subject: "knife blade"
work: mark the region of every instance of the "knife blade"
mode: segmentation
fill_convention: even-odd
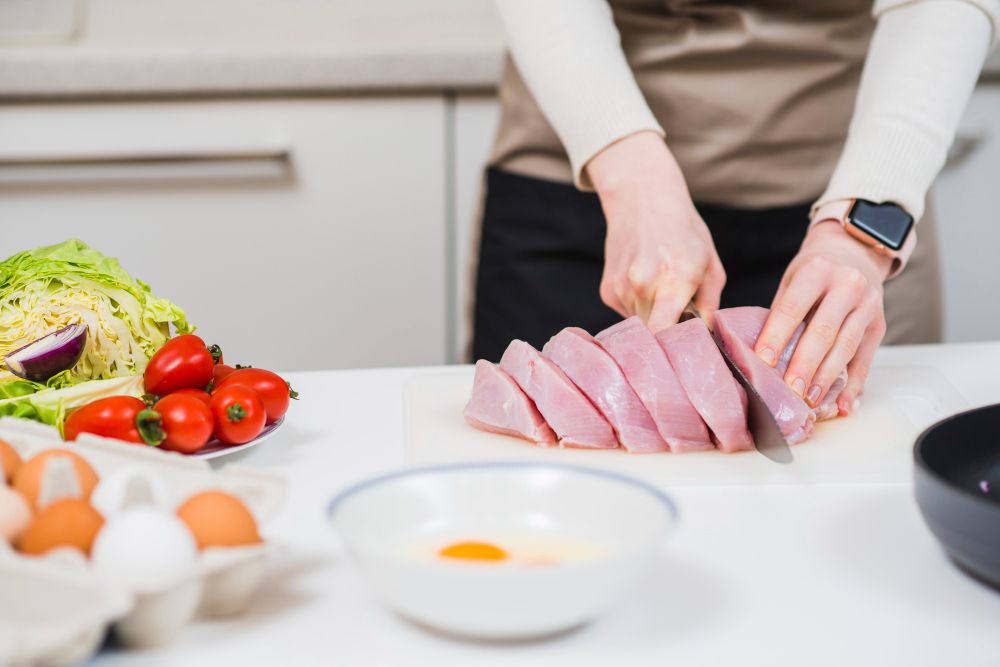
[[[692,301],[687,307],[682,315],[682,321],[694,317],[703,321],[711,332],[712,338],[733,375],[746,392],[748,402],[747,406],[748,426],[758,452],[777,463],[786,464],[793,462],[791,449],[778,424],[763,398],[750,382],[748,378],[735,363],[723,343],[720,336],[698,310]]]

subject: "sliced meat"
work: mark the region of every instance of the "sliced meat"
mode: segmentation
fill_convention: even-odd
[[[848,376],[845,369],[831,385],[827,393],[814,410],[817,421],[821,421],[836,418],[840,416],[840,410],[837,401],[847,384]]]
[[[727,316],[731,329],[752,348],[756,341],[769,313],[768,309],[759,307],[728,308],[718,312],[733,313],[733,317]],[[833,384],[813,412],[817,420],[824,420],[839,417],[839,411],[836,401],[846,385],[847,379],[847,374],[845,370]],[[791,339],[779,358],[775,368],[779,377],[783,378],[791,359],[793,353],[804,330],[806,325],[800,325],[793,334]]]
[[[472,394],[462,414],[472,426],[484,430],[522,438],[540,445],[554,445],[557,441],[556,436],[532,402],[509,375],[492,363],[480,359],[476,365]]]
[[[571,327],[564,329],[549,340],[542,350],[542,354],[559,366],[593,403],[614,429],[620,443],[629,453],[645,453],[669,451],[669,446],[661,437],[650,414],[626,379],[621,369],[612,357],[600,347],[589,333],[580,328]]]
[[[641,319],[633,316],[600,332],[595,338],[617,363],[625,377],[652,418],[660,435],[674,452],[682,452],[714,449],[708,430],[703,420],[689,400],[665,354],[651,332]]]
[[[811,435],[815,418],[813,411],[784,381],[781,376],[754,352],[753,347],[764,321],[759,316],[762,310],[766,320],[767,310],[760,308],[748,307],[719,310],[715,313],[714,326],[734,363],[743,373],[764,400],[784,436],[789,443],[802,442]]]
[[[618,442],[610,425],[590,401],[558,367],[539,353],[534,347],[524,341],[512,340],[501,359],[499,368],[508,373],[531,400],[558,437],[560,445],[569,447],[590,448],[618,448]]]
[[[753,448],[753,440],[747,428],[747,397],[742,387],[738,384],[714,342],[708,329],[702,320],[696,318],[668,327],[654,336],[665,352],[670,363],[691,402],[711,430],[721,450],[728,452]]]

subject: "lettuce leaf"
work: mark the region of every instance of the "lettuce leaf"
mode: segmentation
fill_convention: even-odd
[[[95,379],[106,379],[141,374],[150,358],[169,338],[171,324],[178,334],[192,331],[182,309],[168,300],[153,296],[148,285],[130,276],[115,259],[105,256],[80,240],[72,239],[59,244],[18,253],[0,263],[0,357],[65,325],[82,322],[89,326],[88,339],[80,361],[60,380],[64,384]],[[27,390],[25,385],[0,381],[0,396]]]
[[[0,384],[0,395],[6,392],[14,394],[0,400],[0,417],[14,417],[38,421],[58,427],[61,431],[67,412],[73,409],[105,397],[124,395],[140,397],[144,394],[143,376],[138,375],[119,378],[88,381],[60,387],[46,387],[24,380]],[[42,388],[18,396],[15,392],[31,389],[26,385],[35,385]]]

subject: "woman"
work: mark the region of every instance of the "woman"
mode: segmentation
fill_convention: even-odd
[[[755,349],[771,365],[801,322],[808,322],[784,380],[815,406],[845,366],[851,378],[837,405],[845,415],[854,407],[877,348],[887,331],[890,342],[932,342],[940,339],[940,290],[933,221],[925,209],[926,192],[943,164],[961,114],[1000,27],[1000,0],[878,0],[755,1],[663,0],[497,0],[511,55],[500,88],[502,115],[487,184],[476,291],[473,354],[496,360],[512,337],[538,345],[566,324],[599,331],[623,316],[640,315],[654,331],[674,323],[691,298],[705,314],[721,306],[762,305],[772,309]],[[919,247],[913,222],[921,219]]]

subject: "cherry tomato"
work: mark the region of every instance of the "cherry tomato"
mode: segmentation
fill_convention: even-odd
[[[236,385],[244,386],[254,390],[259,396],[263,403],[267,416],[267,424],[278,420],[287,412],[292,395],[298,396],[291,389],[286,381],[273,372],[262,369],[250,368],[242,368],[234,371],[215,383],[213,392],[225,387]]]
[[[220,362],[213,367],[213,386],[217,386],[222,380],[236,370],[234,367]]]
[[[154,411],[148,409],[142,400],[129,396],[116,396],[96,400],[73,411],[66,420],[64,426],[64,436],[67,441],[75,440],[82,432],[141,444],[157,445],[164,439],[160,415]]]
[[[189,388],[184,388],[174,392],[169,396],[175,396],[180,395],[193,397],[206,405],[209,405],[210,399],[209,393],[201,389]]]
[[[145,390],[161,397],[183,388],[205,388],[213,377],[214,361],[203,340],[194,334],[185,334],[171,339],[153,355],[146,368],[144,375]]]
[[[161,415],[163,428],[166,436],[160,446],[164,449],[189,454],[199,451],[209,440],[214,429],[214,419],[208,404],[196,397],[184,394],[182,389],[159,400],[153,408]]]
[[[212,394],[210,408],[215,420],[215,436],[225,444],[240,444],[250,441],[259,435],[263,429],[266,419],[266,413],[260,397],[250,388],[240,385],[233,385],[219,389]]]

